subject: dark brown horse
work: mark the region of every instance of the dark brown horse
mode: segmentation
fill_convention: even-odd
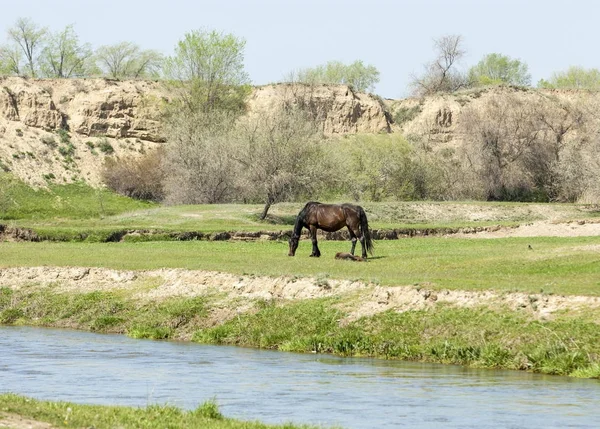
[[[294,256],[297,249],[301,232],[304,227],[308,229],[311,237],[312,245],[312,252],[310,256],[317,257],[321,255],[317,245],[317,228],[329,232],[337,231],[346,226],[349,232],[352,243],[350,254],[354,255],[356,241],[360,240],[362,248],[362,257],[367,259],[367,251],[372,254],[373,250],[373,243],[370,235],[367,218],[366,214],[362,207],[349,204],[322,204],[318,202],[308,202],[297,216],[292,234],[289,240],[289,256]]]

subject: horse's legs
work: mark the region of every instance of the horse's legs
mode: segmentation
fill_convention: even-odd
[[[312,244],[312,252],[310,256],[313,257],[319,257],[322,255],[321,254],[318,248],[317,241],[317,229],[315,226],[311,225],[309,228]]]
[[[366,241],[365,238],[364,234],[361,234],[360,238],[359,239],[361,244],[362,250],[362,258],[367,259]]]
[[[348,228],[349,233],[351,240],[351,249],[350,253],[353,255],[354,255],[356,243],[357,241],[357,236],[354,232],[349,226]]]

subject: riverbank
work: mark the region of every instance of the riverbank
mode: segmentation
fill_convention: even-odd
[[[408,286],[391,286],[319,276],[315,277],[274,277],[179,269],[145,270],[120,270],[86,267],[21,267],[0,269],[0,324],[58,327],[125,334],[135,338],[176,339],[215,344],[227,344],[308,353],[329,353],[346,356],[369,356],[381,358],[457,364],[476,367],[513,369],[581,377],[600,378],[600,298],[590,296],[479,290],[472,291],[443,289],[432,283],[421,283]]]
[[[449,235],[376,240],[376,254],[365,263],[334,260],[333,254],[350,249],[348,242],[319,240],[322,258],[309,258],[310,242],[302,239],[296,258],[289,258],[286,240],[261,239],[261,232],[273,227],[288,229],[302,204],[282,204],[274,207],[270,224],[256,221],[257,206],[233,205],[157,207],[100,218],[62,218],[53,213],[12,222],[14,228],[30,228],[38,234],[73,237],[89,230],[100,237],[102,231],[131,230],[139,232],[107,243],[94,240],[61,242],[8,240],[0,242],[0,324],[61,327],[125,334],[135,338],[169,338],[217,344],[229,344],[308,353],[322,353],[448,363],[489,368],[504,368],[583,377],[600,377],[600,300],[598,252],[600,245],[600,227],[597,206],[500,203],[370,203],[367,212],[374,227],[399,231],[408,224],[412,230],[463,231]],[[168,237],[140,235],[139,231],[159,228],[163,231],[190,233],[201,229],[207,235],[230,229],[251,231],[258,239],[168,241]]]
[[[132,407],[87,405],[64,402],[41,401],[30,398],[12,394],[0,394],[0,428],[25,429],[53,429],[61,427],[128,428],[192,428],[215,429],[309,429],[313,426],[288,424],[280,425],[268,425],[257,422],[248,422],[226,418],[221,414],[217,405],[214,401],[207,401],[194,410],[186,411],[176,407],[153,405],[143,408]]]

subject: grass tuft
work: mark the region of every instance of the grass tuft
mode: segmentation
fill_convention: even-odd
[[[96,428],[121,428],[174,429],[179,428],[202,429],[308,429],[312,426],[287,424],[281,425],[268,425],[257,422],[248,422],[225,418],[220,412],[214,399],[207,401],[194,410],[189,411],[167,405],[150,405],[144,408],[111,406],[87,405],[64,402],[41,401],[14,394],[0,394],[0,411],[17,415],[21,417],[50,424],[55,427]]]

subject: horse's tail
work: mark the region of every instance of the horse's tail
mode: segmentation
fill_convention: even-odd
[[[364,238],[366,247],[368,252],[372,255],[373,254],[374,246],[369,228],[367,217],[365,212],[363,208],[359,206],[359,217],[361,230]]]

